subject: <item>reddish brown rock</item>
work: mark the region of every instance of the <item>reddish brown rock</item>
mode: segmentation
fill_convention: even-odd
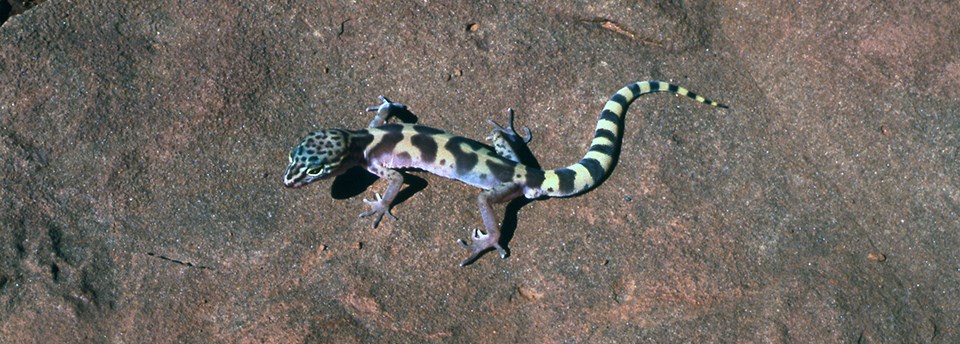
[[[527,342],[960,342],[960,188],[959,5],[928,2],[882,5],[858,0],[825,5],[763,3],[660,5],[542,3],[521,6],[481,2],[415,5],[324,2],[305,5],[212,2],[69,2],[49,2],[8,19],[0,34],[0,342],[304,342],[434,341]],[[489,254],[465,269],[456,265],[466,255],[454,242],[481,224],[475,206],[476,190],[450,180],[419,174],[427,183],[393,209],[400,221],[385,221],[376,231],[356,215],[365,209],[361,201],[386,185],[362,176],[286,190],[280,183],[288,149],[305,133],[318,127],[364,127],[380,94],[409,105],[421,123],[478,139],[488,134],[487,118],[501,119],[509,106],[535,134],[531,147],[544,167],[566,166],[583,156],[604,100],[626,83],[653,78],[673,81],[732,106],[726,112],[662,94],[643,97],[629,110],[620,164],[604,185],[586,195],[507,207],[509,259]],[[878,253],[889,258],[880,263],[863,258]]]

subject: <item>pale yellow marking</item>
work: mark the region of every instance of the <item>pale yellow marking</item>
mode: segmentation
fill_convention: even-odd
[[[618,103],[613,101],[609,101],[604,105],[604,110],[609,110],[617,114],[622,114],[623,110],[622,106]]]
[[[570,169],[576,172],[573,184],[574,184],[574,192],[582,190],[588,187],[595,182],[591,176],[588,170],[583,165],[577,164]]]
[[[432,137],[438,146],[435,159],[433,164],[440,167],[440,161],[443,160],[444,164],[442,168],[449,173],[449,171],[454,171],[453,166],[454,168],[455,159],[454,155],[445,147],[451,135],[436,135]]]
[[[596,129],[604,129],[609,131],[615,134],[618,133],[619,124],[615,122],[606,120],[602,120],[598,121]]]
[[[410,155],[411,161],[418,161],[422,160],[422,151],[418,148],[412,144],[411,139],[414,134],[407,134],[409,135],[404,135],[403,139],[399,142],[394,149],[395,151],[394,157],[400,153],[405,152]]]
[[[596,145],[609,145],[611,146],[615,144],[608,138],[604,137],[597,137],[592,140],[590,144],[591,146]]]
[[[514,166],[514,171],[512,177],[511,177],[513,181],[517,182],[518,181],[524,182],[528,180],[525,165],[521,164],[518,164]],[[521,175],[518,179],[517,175]]]
[[[650,83],[648,82],[641,82],[639,85],[640,93],[642,94],[649,93],[651,90]]]
[[[478,160],[476,165],[472,168],[471,172],[478,174],[486,174],[490,179],[494,179],[493,174],[487,164],[487,160],[492,160],[487,156],[478,154]],[[461,149],[464,149],[465,152],[470,152],[469,147],[462,146]]]
[[[585,155],[585,158],[591,158],[597,160],[606,171],[610,166],[612,162],[612,157],[606,154],[600,152],[590,151]]]
[[[559,191],[559,179],[555,172],[551,171],[546,171],[544,181],[541,187],[541,189],[547,192],[551,192],[552,191],[547,191],[552,189],[553,194]]]

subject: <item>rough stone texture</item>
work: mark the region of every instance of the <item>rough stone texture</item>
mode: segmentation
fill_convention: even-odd
[[[433,341],[450,342],[960,342],[960,161],[960,4],[932,1],[895,3],[855,0],[817,4],[752,1],[688,4],[621,1],[565,1],[513,6],[496,2],[427,3],[311,2],[128,2],[48,1],[4,23],[0,32],[0,342],[303,342]],[[401,219],[371,230],[360,199],[386,186],[360,177],[285,190],[280,183],[288,149],[306,132],[321,127],[363,127],[371,116],[361,111],[383,94],[409,105],[421,123],[480,139],[489,132],[485,121],[512,106],[535,135],[531,147],[545,167],[561,167],[582,157],[603,101],[624,84],[650,78],[673,81],[732,106],[724,112],[663,94],[643,97],[630,109],[621,161],[607,183],[583,196],[511,206],[506,218],[511,256],[504,261],[489,253],[467,269],[455,266],[466,255],[454,242],[479,225],[474,189],[450,180],[419,174],[427,184],[393,209]]]

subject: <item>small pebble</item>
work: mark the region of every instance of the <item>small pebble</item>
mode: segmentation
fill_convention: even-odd
[[[880,253],[868,253],[867,258],[869,261],[878,262],[883,262],[886,260],[886,256],[884,254]]]

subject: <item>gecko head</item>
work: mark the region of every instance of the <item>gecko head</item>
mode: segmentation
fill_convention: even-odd
[[[309,133],[289,153],[289,162],[284,177],[284,184],[289,187],[299,187],[310,183],[316,180],[323,179],[341,174],[349,167],[344,162],[348,155],[349,133],[340,129],[326,129]]]

